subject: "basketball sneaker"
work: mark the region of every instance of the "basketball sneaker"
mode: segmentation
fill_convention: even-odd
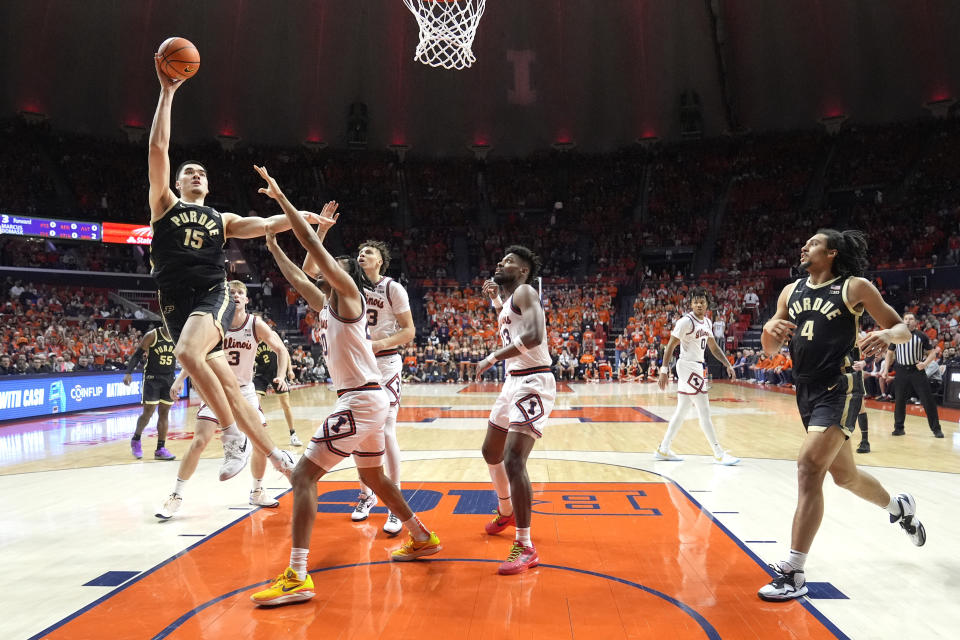
[[[538,566],[539,562],[539,558],[536,550],[533,545],[525,546],[515,540],[506,561],[501,564],[498,569],[498,573],[502,575],[512,575],[524,572],[531,568]]]
[[[770,565],[777,573],[773,580],[758,591],[758,596],[763,600],[773,602],[781,602],[797,598],[806,594],[808,590],[805,584],[805,575],[802,569],[785,572],[778,563]]]
[[[290,482],[296,463],[291,452],[284,450],[279,450],[279,458],[270,457],[271,462],[276,470],[286,477]]]
[[[673,452],[669,450],[665,451],[658,447],[654,455],[655,459],[661,461],[682,461],[682,458],[678,456]]]
[[[363,521],[367,519],[371,510],[377,503],[377,499],[376,495],[372,493],[368,495],[362,492],[358,495],[358,500],[354,510],[351,514],[351,520],[355,522]]]
[[[134,458],[138,459],[142,459],[142,444],[140,440],[131,440],[131,451]]]
[[[220,468],[219,475],[220,481],[225,481],[234,477],[245,467],[252,451],[252,447],[246,435],[238,436],[223,436],[222,440],[224,451],[224,460]]]
[[[386,533],[392,537],[398,534],[403,529],[402,523],[396,515],[392,513],[388,513],[387,519],[382,529]]]
[[[515,525],[515,514],[505,515],[500,514],[499,509],[495,513],[496,515],[492,520],[485,524],[485,530],[487,534],[492,535],[498,534],[510,525]]]
[[[715,464],[718,464],[726,466],[733,466],[737,464],[741,461],[738,457],[734,456],[728,452],[724,451],[721,456],[714,456],[715,460]]]
[[[273,606],[305,601],[315,596],[313,580],[308,572],[304,580],[300,580],[295,571],[288,567],[283,573],[279,575],[271,586],[264,590],[251,594],[251,600],[258,605],[265,606]]]
[[[897,515],[890,514],[890,523],[899,523],[901,527],[907,534],[915,546],[923,546],[926,541],[926,536],[925,529],[921,522],[915,517],[916,509],[916,502],[912,495],[907,493],[901,493],[894,496],[900,507],[901,513]]]
[[[861,440],[857,449],[856,450],[857,453],[870,453],[870,443],[866,440]]]
[[[415,560],[417,558],[438,553],[441,549],[440,543],[439,539],[435,533],[431,532],[428,541],[417,542],[411,535],[406,543],[391,553],[391,559],[398,562]]]
[[[275,499],[271,497],[262,489],[251,490],[249,498],[249,504],[260,507],[269,508],[275,508],[279,506],[279,502]]]
[[[298,437],[296,433],[290,433],[290,445],[296,447],[300,447],[304,445]]]
[[[163,521],[170,519],[179,509],[182,503],[182,497],[176,493],[171,493],[155,515],[158,518]]]
[[[155,449],[154,458],[157,460],[171,461],[176,459],[176,456],[169,451],[166,447],[162,447],[156,450]]]

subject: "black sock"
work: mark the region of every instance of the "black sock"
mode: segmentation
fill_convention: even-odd
[[[862,441],[867,441],[868,437],[868,422],[867,415],[864,413],[859,414],[857,419],[858,421],[860,432],[861,430]]]
[[[141,439],[141,435],[135,434],[134,434],[132,438],[133,441],[140,441]]]
[[[165,440],[158,440],[156,449],[159,450],[163,448],[165,444]]]
[[[289,432],[290,435],[294,435],[295,434],[295,430],[292,430],[292,428]]]

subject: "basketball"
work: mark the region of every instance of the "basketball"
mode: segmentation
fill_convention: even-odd
[[[170,37],[159,46],[158,53],[161,57],[160,67],[164,74],[173,79],[185,80],[192,77],[198,71],[200,64],[199,52],[193,43],[183,37]]]

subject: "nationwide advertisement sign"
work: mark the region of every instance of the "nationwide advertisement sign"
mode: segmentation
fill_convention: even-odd
[[[104,222],[102,241],[106,243],[134,244],[147,245],[151,243],[153,235],[152,229],[150,225],[141,225]]]
[[[130,386],[122,383],[124,372],[98,373],[87,373],[34,376],[5,376],[0,379],[0,421],[45,416],[62,413],[139,403],[141,396],[142,373],[133,373]],[[188,392],[185,385],[180,397],[187,397]]]

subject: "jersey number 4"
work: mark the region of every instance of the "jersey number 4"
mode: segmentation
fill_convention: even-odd
[[[810,341],[812,341],[814,336],[813,331],[813,327],[814,323],[813,320],[807,320],[804,324],[800,331],[800,335],[807,338]]]

